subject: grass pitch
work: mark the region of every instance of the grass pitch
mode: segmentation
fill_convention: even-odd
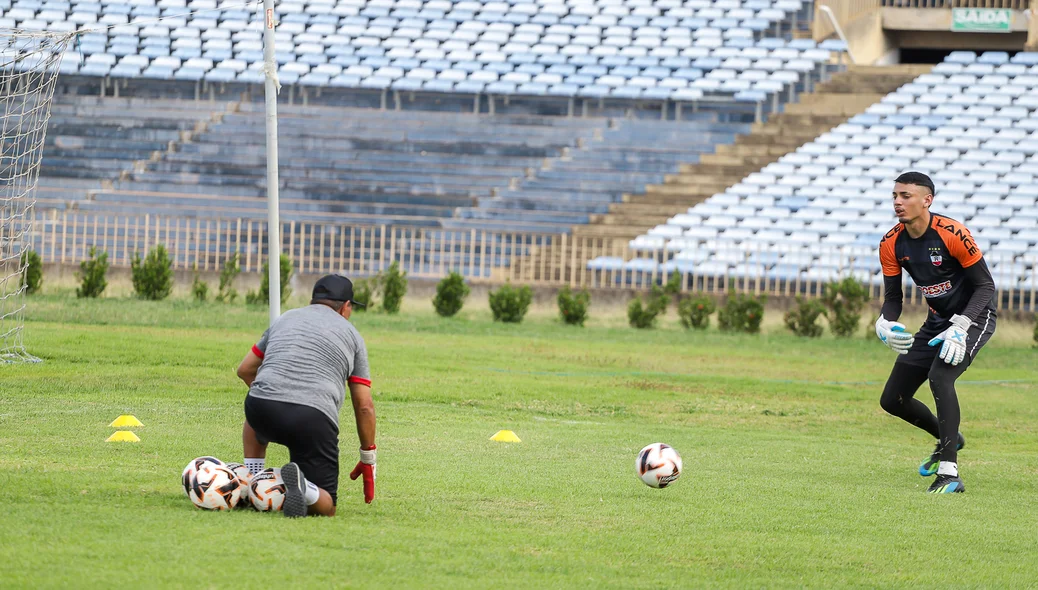
[[[934,444],[925,434],[881,412],[877,399],[895,356],[873,339],[801,341],[774,328],[759,336],[685,332],[670,321],[654,332],[629,329],[618,316],[596,319],[585,329],[562,326],[544,309],[520,326],[493,324],[484,308],[447,321],[414,304],[399,317],[365,314],[354,318],[369,347],[379,430],[379,475],[375,504],[364,505],[359,483],[341,477],[337,518],[292,520],[256,512],[206,513],[192,507],[179,485],[180,469],[199,454],[240,461],[243,388],[233,369],[265,328],[266,311],[246,307],[128,300],[84,301],[53,295],[33,299],[26,341],[44,365],[0,367],[0,488],[4,495],[0,587],[227,587],[241,584],[296,587],[535,588],[1030,586],[1038,579],[1038,502],[1038,354],[1025,339],[1028,329],[1003,326],[958,386],[967,447],[959,456],[967,494],[932,497],[915,469]],[[646,488],[632,472],[637,449],[657,440],[673,445],[683,456],[685,469],[679,482],[664,491]],[[111,420],[126,412],[143,420],[138,444],[105,443]],[[356,437],[347,404],[341,439],[344,473],[355,462]],[[521,445],[488,441],[498,429],[515,430]],[[287,461],[285,450],[272,446],[268,466]],[[919,397],[933,407],[928,390]]]

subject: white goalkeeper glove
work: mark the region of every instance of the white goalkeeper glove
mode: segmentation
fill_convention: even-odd
[[[906,327],[902,324],[898,322],[887,321],[881,314],[875,325],[876,333],[879,339],[888,347],[902,355],[907,354],[914,340],[914,335],[906,331]]]
[[[943,332],[929,341],[929,346],[935,346],[943,341],[938,357],[953,366],[957,366],[964,359],[966,352],[966,343],[969,327],[973,324],[967,317],[960,315],[953,315],[950,321],[952,325]]]

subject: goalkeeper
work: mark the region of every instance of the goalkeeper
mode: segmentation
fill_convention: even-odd
[[[929,211],[934,198],[934,186],[928,175],[909,171],[895,179],[892,204],[899,223],[885,235],[880,244],[880,256],[884,281],[884,301],[880,318],[876,321],[876,332],[880,340],[899,354],[882,394],[881,405],[884,410],[924,430],[937,439],[935,450],[918,468],[921,476],[938,475],[927,491],[933,493],[965,492],[965,488],[957,468],[957,451],[964,446],[965,440],[959,431],[960,411],[955,388],[955,380],[966,371],[980,349],[993,335],[996,322],[994,302],[995,287],[983,256],[968,230],[959,222]],[[897,321],[903,309],[902,269],[907,271],[928,303],[929,313],[919,331],[913,336]],[[938,415],[914,397],[918,388],[929,380]]]
[[[374,500],[376,471],[375,416],[370,389],[371,384],[366,347],[363,339],[349,320],[354,307],[352,282],[342,275],[327,275],[316,281],[309,306],[288,311],[272,324],[241,362],[236,373],[250,388],[244,404],[243,445],[246,465],[253,475],[263,470],[268,442],[274,442],[288,447],[291,462],[280,468],[287,492],[282,509],[286,517],[297,517],[312,514],[331,516],[335,514],[339,472],[339,415],[348,383],[360,445],[360,461],[350,475],[352,480],[362,476],[365,502]]]

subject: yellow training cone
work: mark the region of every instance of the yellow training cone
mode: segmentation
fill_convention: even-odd
[[[120,415],[108,426],[116,428],[134,427],[143,426],[143,425],[134,415]]]
[[[513,431],[509,430],[500,430],[494,435],[489,439],[498,442],[512,442],[517,443],[521,441],[517,435]]]
[[[106,442],[138,442],[140,441],[139,437],[132,432],[128,431],[117,431],[106,440]]]

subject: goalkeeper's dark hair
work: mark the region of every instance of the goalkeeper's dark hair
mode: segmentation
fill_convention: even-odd
[[[895,179],[895,183],[907,184],[919,186],[927,188],[930,192],[931,195],[935,195],[935,187],[930,177],[923,173],[919,172],[911,171],[902,174]]]
[[[312,305],[317,304],[324,305],[331,308],[337,313],[341,313],[342,309],[343,309],[347,302],[327,299],[314,299],[309,303]]]

